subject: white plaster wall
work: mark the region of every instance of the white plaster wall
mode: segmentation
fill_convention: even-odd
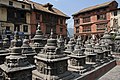
[[[120,10],[117,10],[117,16],[114,16],[114,11],[111,12],[111,17],[110,24],[111,26],[110,27],[114,26],[113,25],[113,21],[114,19],[118,19],[118,24],[120,28]]]

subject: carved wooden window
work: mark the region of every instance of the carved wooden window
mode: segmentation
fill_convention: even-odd
[[[36,15],[36,20],[40,20],[40,14],[38,12]]]
[[[97,15],[97,20],[106,20],[106,14],[100,14],[102,15]]]
[[[15,25],[14,27],[14,31],[17,31],[15,30],[20,31],[20,25]]]
[[[29,26],[25,25],[23,27],[23,32],[28,32],[28,27]]]
[[[10,30],[10,26],[6,26],[6,30]]]
[[[22,8],[25,8],[25,5],[22,4]]]
[[[60,27],[60,32],[63,32],[63,28]]]
[[[80,20],[79,19],[75,19],[74,22],[75,24],[79,24],[80,22]]]
[[[76,33],[79,33],[79,27],[76,27]]]
[[[114,11],[114,16],[117,16],[117,11]]]
[[[84,17],[83,19],[83,23],[90,22],[91,20],[90,21],[90,16],[88,17]]]
[[[60,24],[63,24],[63,20],[64,19],[60,18]]]
[[[97,24],[97,31],[100,30],[105,30],[105,29],[107,25],[108,24]]]
[[[83,32],[91,32],[91,26],[89,25],[85,25],[87,26],[83,26]]]
[[[9,1],[9,5],[12,6],[13,6],[13,2],[11,1]]]
[[[21,18],[25,18],[26,16],[27,15],[23,12],[20,12],[20,16]]]

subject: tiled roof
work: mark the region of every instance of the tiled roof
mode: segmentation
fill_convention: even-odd
[[[85,8],[74,14],[72,15],[74,16],[79,14],[82,13],[89,11],[93,11],[92,10],[100,8],[109,6],[111,3],[115,2],[117,1],[110,1],[102,4],[100,4],[86,8]]]
[[[52,4],[48,3],[44,5],[31,1],[28,1],[28,3],[30,3],[32,7],[32,9],[40,10],[41,11],[49,13],[60,16],[70,19],[68,18],[71,18],[59,10],[55,8],[52,7]],[[51,9],[53,10],[50,10],[47,8],[46,7],[47,4],[51,6],[52,8]]]

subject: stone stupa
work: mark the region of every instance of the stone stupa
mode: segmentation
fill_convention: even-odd
[[[21,43],[18,41],[18,32],[16,32],[14,36],[15,36],[14,39],[15,37],[13,47],[11,48],[11,52],[9,56],[6,56],[6,62],[5,60],[4,64],[0,65],[0,67],[3,72],[3,79],[1,80],[32,80],[32,70],[35,66],[30,64],[28,61],[26,56],[22,55],[21,50],[22,52],[22,50],[19,44]]]
[[[37,63],[36,61],[37,69],[33,71],[33,75],[31,76],[33,76],[33,80],[37,80],[35,79],[42,80],[70,80],[74,78],[75,77],[72,73],[68,71],[68,66],[67,62],[69,58],[68,56],[67,58],[67,55],[63,53],[62,54],[60,49],[62,48],[57,47],[57,40],[53,38],[53,32],[51,29],[51,34],[49,40],[48,38],[47,43],[43,49],[41,53],[40,53],[36,56],[35,56]]]

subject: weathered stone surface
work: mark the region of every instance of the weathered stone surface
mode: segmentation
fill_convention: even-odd
[[[23,40],[23,45],[21,46],[22,50],[22,54],[26,56],[27,56],[28,61],[32,64],[35,64],[35,61],[34,56],[38,53],[35,53],[35,52],[29,44],[29,38],[28,40],[27,38]]]
[[[4,78],[3,80],[7,80],[9,79],[13,80],[11,79],[22,80],[20,79],[25,80],[29,80],[27,79],[31,80],[32,78],[31,74],[32,70],[32,68],[36,67],[35,66],[30,64],[29,63],[27,60],[26,56],[23,56],[21,52],[22,51],[21,46],[20,48],[18,44],[19,44],[18,38],[17,35],[18,37],[18,32],[16,32],[14,36],[15,36],[15,41],[12,48],[11,47],[11,52],[9,56],[6,56],[6,62],[5,60],[4,64],[0,65],[1,71],[2,69],[4,76],[3,74]]]
[[[35,49],[36,53],[39,53],[44,46],[45,46],[47,39],[45,38],[44,37],[42,32],[40,28],[40,27],[39,23],[38,25],[35,36],[34,37],[32,40],[34,43],[33,47],[32,45],[33,49]]]
[[[67,57],[67,55],[63,53],[61,53],[60,49],[62,48],[57,47],[57,40],[53,38],[53,31],[51,31],[50,39],[47,40],[47,43],[43,49],[41,53],[39,53],[36,57],[35,55],[36,61],[37,69],[33,71],[33,80],[39,79],[42,80],[61,80],[59,79],[64,80],[69,80],[75,77],[72,73],[67,70],[68,68],[67,69],[68,64],[67,66],[67,61],[69,57]]]

